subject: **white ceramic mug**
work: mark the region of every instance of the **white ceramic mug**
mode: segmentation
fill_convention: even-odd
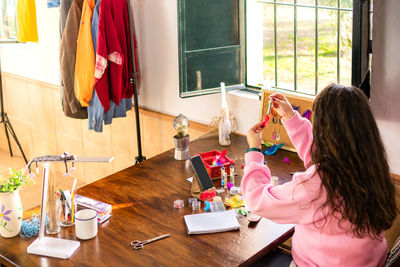
[[[76,237],[83,240],[87,240],[92,238],[96,236],[97,234],[98,228],[97,217],[97,213],[95,210],[89,209],[85,209],[78,211],[75,215],[75,231]]]

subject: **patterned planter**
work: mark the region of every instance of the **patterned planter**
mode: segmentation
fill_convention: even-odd
[[[177,160],[185,160],[189,159],[190,155],[189,150],[189,143],[190,137],[191,136],[187,135],[184,137],[178,137],[176,134],[174,137],[175,151],[174,158]]]
[[[8,192],[0,192],[0,233],[2,237],[10,238],[15,236],[19,234],[21,227],[22,220],[22,216],[23,212],[21,199],[18,190],[13,191],[12,193]]]

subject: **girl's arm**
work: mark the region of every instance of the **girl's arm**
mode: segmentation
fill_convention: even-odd
[[[246,153],[245,158],[246,165],[244,170],[244,174],[241,185],[243,196],[250,211],[256,214],[267,218],[279,223],[284,223],[307,224],[313,222],[314,211],[311,200],[318,194],[320,183],[310,187],[311,182],[307,181],[313,176],[312,172],[299,173],[294,176],[293,180],[282,185],[274,186],[269,184],[271,175],[268,167],[264,165],[264,155],[259,152],[253,151]],[[306,182],[309,185],[305,186]]]
[[[307,168],[312,164],[311,158],[310,151],[313,141],[312,128],[311,124],[308,120],[301,118],[298,112],[294,111],[291,105],[285,96],[278,93],[274,93],[269,96],[270,101],[273,103],[274,110],[282,117],[282,121],[291,140],[293,144],[297,150],[299,156],[303,161],[306,168]]]
[[[294,115],[290,119],[281,121],[284,126],[292,143],[295,147],[299,156],[303,161],[306,168],[310,167],[312,165],[312,161],[310,151],[313,141],[312,126],[309,120],[304,118],[301,118],[297,110]]]

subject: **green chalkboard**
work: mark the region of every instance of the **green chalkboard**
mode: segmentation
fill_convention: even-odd
[[[220,82],[225,82],[226,86],[243,84],[243,79],[241,73],[242,64],[240,19],[241,5],[241,0],[178,0],[178,22],[179,40],[180,96],[185,97],[219,92]]]

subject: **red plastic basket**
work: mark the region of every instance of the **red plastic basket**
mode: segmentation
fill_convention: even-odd
[[[230,175],[230,166],[235,163],[235,161],[230,159],[226,156],[225,157],[227,161],[225,164],[218,166],[213,166],[212,164],[221,153],[221,152],[214,150],[216,151],[211,151],[199,154],[202,159],[207,170],[209,174],[212,179],[216,179],[221,177],[221,167],[223,166],[227,175]]]

